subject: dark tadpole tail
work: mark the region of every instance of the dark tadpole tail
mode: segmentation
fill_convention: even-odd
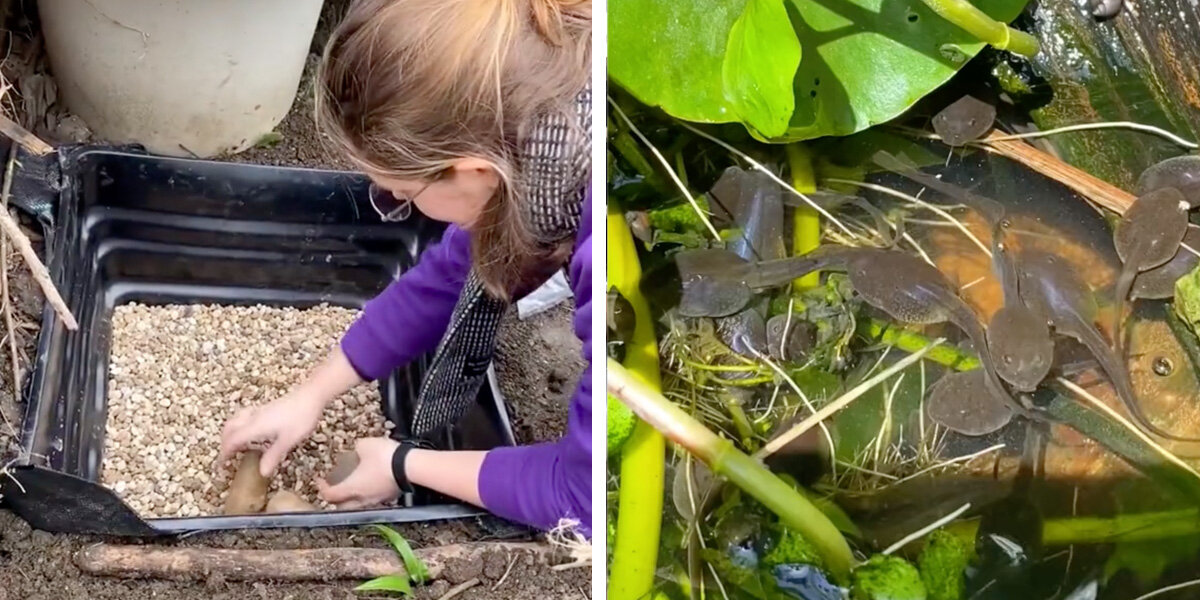
[[[796,279],[814,271],[837,267],[845,263],[841,253],[824,251],[819,249],[807,255],[799,256],[756,263],[745,283],[752,289],[767,289],[784,285]]]
[[[1084,344],[1093,355],[1112,383],[1120,399],[1135,423],[1145,431],[1156,436],[1173,441],[1198,442],[1200,438],[1174,435],[1153,424],[1142,411],[1134,392],[1128,372],[1124,364],[1112,350],[1102,335],[1094,325],[1079,321],[1071,324],[1072,331],[1064,331]]]
[[[1118,359],[1124,359],[1124,352],[1123,348],[1124,334],[1122,326],[1124,319],[1125,307],[1135,279],[1139,272],[1136,264],[1131,260],[1123,265],[1115,286],[1114,297],[1115,313],[1112,326],[1112,348]]]

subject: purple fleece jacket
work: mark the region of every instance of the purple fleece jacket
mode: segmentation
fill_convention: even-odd
[[[583,217],[568,272],[576,303],[574,330],[583,343],[583,358],[589,362],[570,404],[566,435],[557,441],[518,447],[504,447],[488,451],[477,482],[484,505],[496,515],[542,529],[551,529],[563,518],[579,520],[581,532],[590,537],[591,503],[591,427],[592,405],[590,379],[591,284],[592,256],[590,219],[592,196],[588,190],[582,210]],[[341,341],[342,350],[360,376],[367,380],[382,379],[394,369],[435,348],[445,332],[470,266],[470,236],[457,226],[449,226],[439,242],[424,252],[417,264],[366,305],[360,318],[351,326]],[[511,402],[522,402],[523,398],[511,398]]]

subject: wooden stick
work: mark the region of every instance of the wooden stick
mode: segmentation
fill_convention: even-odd
[[[34,279],[40,286],[46,299],[51,305],[67,329],[73,331],[78,329],[78,323],[55,286],[46,267],[36,254],[29,239],[21,230],[6,208],[0,212],[0,229],[10,238],[26,263]],[[4,189],[0,193],[0,205],[7,206],[14,169],[16,155],[15,151],[10,157],[6,168]]]
[[[11,297],[8,285],[7,264],[8,236],[0,229],[0,293],[3,303],[3,314],[8,336],[12,371],[13,390],[19,390],[21,377],[20,366],[17,353],[16,330],[12,317],[11,302]],[[7,212],[12,179],[11,171],[8,171],[9,175],[4,180],[3,187],[0,191],[0,210]],[[14,160],[17,151],[14,145],[10,150],[10,162]]]
[[[228,549],[147,545],[113,545],[101,543],[81,549],[75,556],[75,563],[83,572],[93,575],[137,579],[162,579],[180,581],[204,581],[211,575],[221,575],[226,581],[324,581],[348,579],[364,580],[386,575],[407,575],[403,563],[393,550],[362,548],[336,548],[284,550]],[[563,551],[547,544],[479,542],[418,549],[414,551],[427,567],[431,579],[439,578],[449,563],[479,558],[487,552],[526,553],[545,565],[562,559]]]
[[[1032,146],[1021,140],[993,140],[1007,135],[994,130],[981,144],[987,150],[1018,162],[1044,175],[1062,183],[1086,198],[1105,208],[1121,215],[1137,199],[1134,195],[1119,188]]]
[[[43,156],[54,151],[53,147],[48,144],[26,129],[6,116],[0,114],[0,132],[7,136],[31,152],[39,156]]]
[[[438,600],[449,600],[459,595],[463,592],[480,583],[479,578],[473,578],[452,588],[439,598]]]

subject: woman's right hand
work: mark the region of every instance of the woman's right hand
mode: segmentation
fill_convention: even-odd
[[[241,409],[227,421],[223,429],[218,465],[255,442],[266,443],[260,462],[260,470],[263,478],[270,478],[288,453],[307,438],[316,429],[325,405],[324,400],[316,397],[303,386],[299,386],[284,396],[261,406]]]
[[[332,399],[362,382],[339,346],[312,372],[304,382],[284,396],[264,405],[240,410],[224,426],[218,463],[223,462],[256,441],[268,443],[259,462],[262,476],[270,478],[288,453],[307,438],[316,428],[325,407]]]

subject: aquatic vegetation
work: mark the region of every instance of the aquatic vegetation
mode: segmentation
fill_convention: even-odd
[[[891,8],[874,0],[783,4],[786,20],[773,2],[655,4],[628,0],[611,5],[610,207],[624,216],[642,272],[640,285],[660,358],[660,395],[613,366],[612,395],[672,443],[658,455],[672,481],[657,554],[649,557],[642,534],[617,526],[615,546],[631,535],[641,554],[615,553],[613,583],[627,600],[649,594],[725,599],[852,598],[1126,598],[1173,580],[1195,557],[1159,552],[1154,570],[1128,565],[1140,544],[1175,536],[1200,539],[1192,513],[1176,512],[1200,499],[1200,476],[1191,457],[1200,414],[1189,400],[1200,394],[1200,341],[1185,323],[1200,323],[1200,275],[1186,276],[1200,261],[1200,232],[1170,187],[1189,197],[1194,161],[1174,160],[1146,170],[1140,200],[1017,140],[1045,136],[1054,143],[1121,127],[1186,145],[1186,141],[1154,125],[1077,123],[1044,131],[1005,133],[1049,94],[1029,63],[992,51],[962,68],[978,42],[1024,45],[1027,40],[1002,23],[1013,4],[939,0]],[[932,58],[943,63],[918,75],[924,61],[901,55],[940,36],[943,22],[953,22],[970,41],[942,43]],[[624,484],[638,481],[625,448],[610,481],[611,514],[622,520]],[[988,78],[1007,71],[1020,92],[997,96]],[[746,61],[754,44],[782,49],[768,61]],[[1162,299],[1173,297],[1179,317],[1162,327]],[[943,66],[963,74],[932,95]],[[625,347],[631,338],[614,313],[612,337]],[[1053,441],[1020,451],[1035,430]],[[870,46],[874,61],[844,62]],[[1130,482],[1138,491],[1114,493],[1114,482]],[[883,86],[877,68],[886,64],[892,87]],[[642,457],[654,478],[663,465]],[[1162,158],[1156,146],[1139,167]],[[870,127],[906,112],[886,127]],[[871,46],[886,37],[892,49]],[[1134,507],[1128,497],[1152,499]]]
[[[928,596],[921,574],[912,564],[901,558],[893,556],[875,555],[854,570],[850,596],[852,600],[925,600]]]
[[[965,597],[966,583],[966,570],[971,561],[974,552],[973,545],[956,535],[943,530],[939,530],[932,533],[926,541],[917,560],[918,568],[930,600],[961,600]]]

